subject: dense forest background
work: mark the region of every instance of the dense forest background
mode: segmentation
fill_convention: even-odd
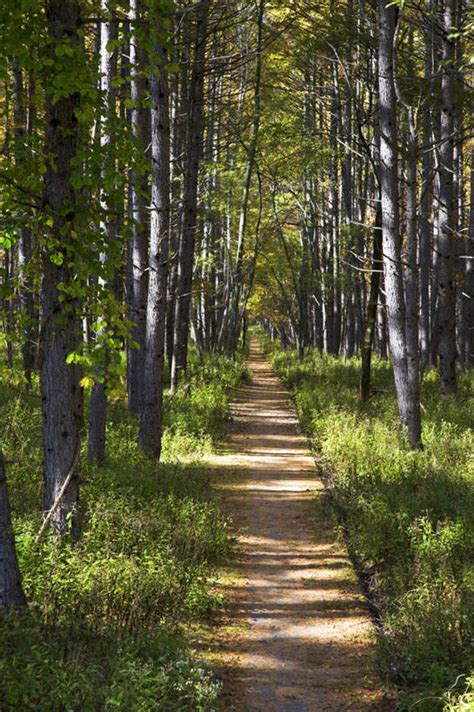
[[[174,630],[176,619],[191,620],[216,603],[207,590],[210,572],[229,547],[225,523],[197,465],[180,463],[178,455],[206,452],[228,412],[229,391],[247,376],[242,358],[249,330],[258,324],[276,369],[293,389],[302,424],[342,477],[333,486],[357,560],[379,597],[397,682],[444,690],[472,665],[472,404],[472,368],[474,364],[474,149],[473,96],[474,8],[468,0],[221,1],[123,0],[2,0],[0,36],[0,274],[2,450],[0,462],[0,604],[4,609],[30,608],[25,618],[5,617],[5,638],[17,653],[17,663],[0,653],[0,706],[9,709],[64,709],[73,679],[87,698],[97,684],[104,693],[98,709],[129,705],[127,686],[134,700],[175,701],[179,709],[209,709],[219,689],[190,659],[163,675],[162,650],[176,663],[183,648],[173,633],[159,644],[147,637],[150,630]],[[91,672],[118,638],[123,643],[106,672]],[[27,653],[25,631],[38,641]],[[147,699],[146,670],[153,670]]]

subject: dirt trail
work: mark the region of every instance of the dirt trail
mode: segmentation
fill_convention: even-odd
[[[252,342],[248,364],[253,382],[241,390],[234,405],[230,441],[223,452],[212,459],[224,507],[233,518],[240,554],[238,579],[228,583],[229,603],[227,618],[217,639],[217,661],[225,683],[223,710],[242,710],[246,712],[312,712],[340,710],[393,710],[395,706],[386,699],[373,671],[374,636],[370,619],[347,553],[335,537],[334,524],[324,504],[324,489],[304,438],[297,433],[295,415],[286,391],[263,357],[257,342]]]

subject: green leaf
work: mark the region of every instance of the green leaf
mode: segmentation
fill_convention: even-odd
[[[64,256],[61,252],[57,252],[50,255],[50,261],[57,266],[61,266],[63,264],[64,260]]]

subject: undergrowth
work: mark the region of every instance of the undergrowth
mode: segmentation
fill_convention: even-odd
[[[82,484],[81,494],[82,536],[74,546],[48,535],[37,544],[35,540],[41,517],[41,425],[40,402],[34,387],[30,392],[15,374],[5,374],[0,386],[0,416],[3,424],[2,447],[10,463],[8,475],[20,567],[29,607],[25,615],[4,617],[0,622],[0,710],[11,710],[167,710],[212,710],[220,686],[187,646],[184,631],[186,624],[208,615],[219,602],[209,591],[216,565],[227,556],[230,544],[225,521],[217,509],[199,456],[210,450],[228,414],[230,389],[237,386],[247,373],[242,363],[209,356],[204,364],[193,362],[188,379],[174,396],[167,395],[163,460],[157,467],[136,447],[138,421],[128,412],[122,393],[114,393],[109,406],[107,462],[102,469],[81,462]]]
[[[283,351],[266,342],[275,369],[292,390],[302,428],[313,439],[349,544],[359,566],[369,581],[374,599],[381,613],[385,634],[381,640],[383,654],[392,678],[408,692],[406,708],[430,711],[437,709],[474,709],[472,685],[455,708],[456,690],[465,686],[465,676],[474,665],[474,443],[473,434],[474,404],[472,375],[461,376],[457,395],[441,401],[437,374],[433,370],[425,375],[422,392],[424,450],[411,452],[398,429],[397,412],[390,365],[375,358],[373,368],[374,394],[365,405],[358,398],[359,359],[346,361],[312,351],[300,362],[295,351]],[[441,692],[449,690],[443,701]]]

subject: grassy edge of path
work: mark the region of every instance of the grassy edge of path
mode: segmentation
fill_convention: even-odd
[[[425,448],[422,453],[410,453],[397,431],[390,365],[376,360],[374,366],[374,382],[379,390],[366,407],[358,402],[358,359],[347,362],[310,352],[301,363],[295,352],[284,352],[264,341],[264,347],[275,369],[290,389],[302,427],[316,451],[318,460],[327,474],[328,485],[336,510],[342,515],[342,525],[350,548],[380,616],[384,630],[380,647],[387,671],[401,690],[400,709],[409,709],[414,705],[416,710],[456,709],[456,688],[464,697],[458,709],[473,709],[474,703],[467,679],[474,661],[469,648],[469,631],[473,630],[474,570],[474,529],[472,519],[474,508],[474,490],[472,418],[473,390],[469,377],[462,378],[459,397],[440,403],[435,374],[427,374],[423,390]]]

